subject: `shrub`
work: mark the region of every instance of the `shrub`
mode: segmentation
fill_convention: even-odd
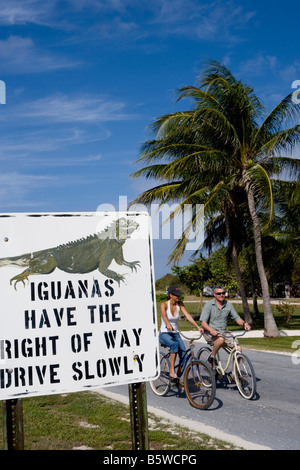
[[[280,302],[276,307],[277,312],[284,317],[284,321],[288,324],[290,320],[294,314],[295,310],[294,306],[286,302]]]

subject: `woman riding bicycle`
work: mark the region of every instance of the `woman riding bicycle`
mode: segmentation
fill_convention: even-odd
[[[178,328],[178,321],[180,317],[180,312],[182,312],[187,320],[194,326],[202,332],[203,330],[194,320],[190,314],[187,311],[182,301],[179,300],[183,294],[177,286],[170,286],[167,290],[167,300],[161,304],[161,313],[162,321],[159,336],[160,343],[170,348],[170,377],[176,379],[177,375],[174,370],[175,363],[177,352],[181,358],[186,350],[183,342],[180,336]],[[179,384],[180,388],[183,389],[183,385]]]

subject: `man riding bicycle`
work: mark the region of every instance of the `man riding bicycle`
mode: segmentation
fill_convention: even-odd
[[[235,320],[237,324],[244,327],[248,332],[251,328],[251,326],[241,318],[235,310],[232,304],[225,299],[225,289],[219,285],[215,287],[213,292],[214,298],[206,303],[202,311],[200,318],[201,324],[205,331],[204,336],[207,342],[213,346],[212,353],[208,361],[215,367],[216,362],[215,358],[217,353],[221,347],[232,346],[230,338],[229,340],[217,333],[221,331],[226,331],[228,316]],[[239,345],[239,349],[241,353],[241,348]]]

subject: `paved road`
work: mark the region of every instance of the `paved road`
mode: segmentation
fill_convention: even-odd
[[[244,349],[244,353],[250,358],[256,371],[257,379],[257,396],[255,400],[248,401],[241,397],[235,386],[224,387],[218,384],[215,402],[209,410],[197,410],[190,406],[185,394],[175,391],[166,397],[158,397],[154,395],[149,386],[147,392],[149,412],[155,411],[171,420],[202,432],[207,432],[215,437],[219,437],[249,449],[257,449],[268,448],[276,450],[300,450],[300,361],[294,364],[291,356],[282,354],[268,353]],[[121,386],[104,390],[128,396],[128,386]]]

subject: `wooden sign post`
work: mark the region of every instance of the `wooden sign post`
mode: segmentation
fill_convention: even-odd
[[[132,450],[149,450],[148,420],[147,409],[146,384],[145,382],[141,383],[129,384],[129,392],[130,414],[131,420],[132,442]]]
[[[24,450],[24,441],[23,418],[23,414],[22,399],[14,399],[12,400],[7,400],[2,402],[3,418],[3,444],[4,450]]]

